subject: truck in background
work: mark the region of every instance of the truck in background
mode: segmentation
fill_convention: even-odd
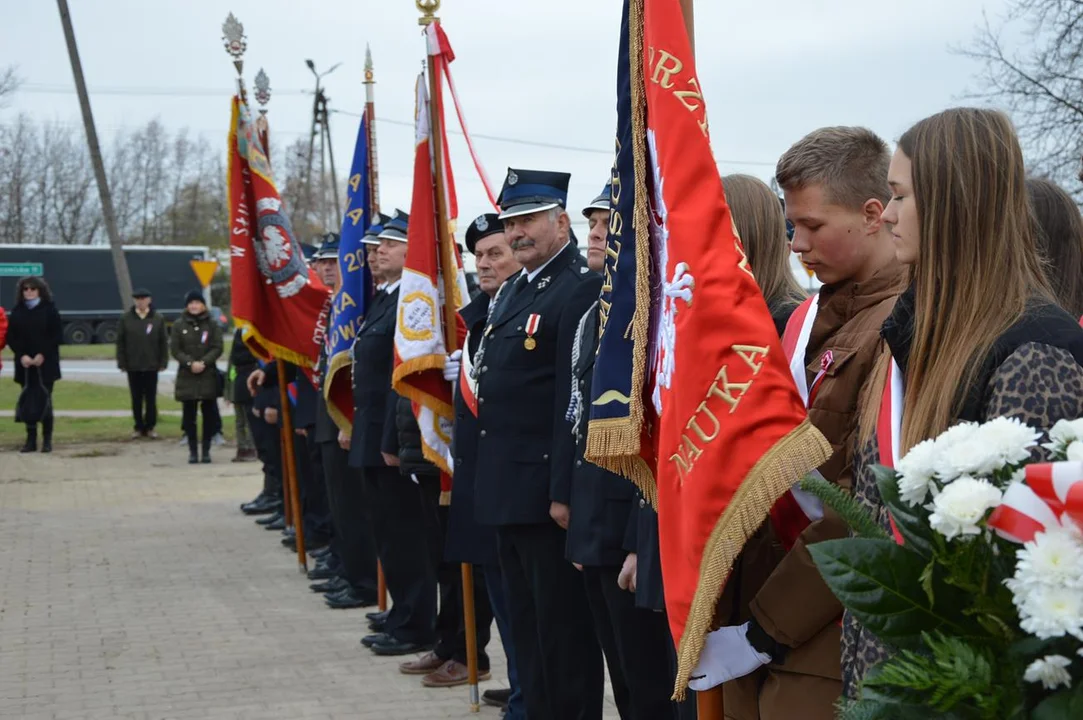
[[[109,246],[0,244],[0,306],[14,301],[15,285],[20,276],[39,273],[49,285],[63,321],[64,344],[114,343],[116,338],[118,322],[123,312]],[[184,311],[183,302],[186,293],[200,285],[189,261],[211,259],[210,248],[203,246],[124,246],[133,288],[147,288],[152,294],[154,306],[170,325]],[[225,329],[229,320],[219,308],[210,307],[212,317]],[[204,295],[209,298],[209,288],[203,287]]]

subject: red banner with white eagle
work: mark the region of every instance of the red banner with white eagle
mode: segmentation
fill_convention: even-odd
[[[452,386],[443,376],[444,361],[450,351],[462,347],[456,325],[447,326],[448,307],[458,310],[469,297],[462,265],[449,228],[450,217],[438,217],[432,135],[426,79],[423,73],[417,80],[414,183],[407,237],[407,255],[399,292],[395,338],[393,385],[396,392],[411,399],[420,430],[424,456],[450,478],[453,466],[450,447],[453,412]],[[453,185],[447,182],[443,208],[454,208]],[[445,179],[452,177],[444,143],[443,167]],[[445,285],[445,277],[453,278],[450,288]],[[437,231],[442,222],[446,232]],[[450,489],[445,477],[445,492]]]
[[[711,629],[718,598],[747,539],[762,525],[775,502],[830,455],[830,445],[809,422],[771,318],[734,225],[710,145],[706,111],[679,0],[626,0],[618,79],[619,127],[630,130],[619,145],[613,180],[614,219],[610,222],[609,252],[603,288],[604,327],[594,381],[597,406],[619,399],[627,407],[639,400],[639,413],[593,413],[589,459],[633,478],[656,503],[659,516],[659,540],[668,617],[679,655],[675,692],[682,696]],[[613,328],[614,318],[628,318]]]
[[[260,359],[280,358],[303,368],[314,368],[325,336],[331,293],[307,266],[274,183],[266,151],[246,103],[234,96],[228,146],[228,190],[230,222],[231,282],[232,311],[237,324],[246,329],[246,343]]]

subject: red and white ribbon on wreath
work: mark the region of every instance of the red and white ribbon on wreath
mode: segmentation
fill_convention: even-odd
[[[992,513],[987,523],[992,528],[1003,538],[1020,543],[1030,542],[1037,533],[1062,523],[1065,516],[1083,529],[1083,462],[1065,461],[1028,465],[1025,469],[1025,483],[1014,483],[1006,491],[999,506]]]

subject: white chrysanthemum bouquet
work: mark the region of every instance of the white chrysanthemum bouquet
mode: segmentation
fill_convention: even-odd
[[[885,515],[874,519],[854,500],[823,480],[807,479],[802,486],[834,507],[850,524],[856,537],[811,545],[810,552],[828,584],[854,618],[896,652],[867,673],[857,700],[843,708],[842,718],[943,718],[1003,720],[1014,718],[1083,718],[1083,420],[1057,422],[1044,445],[1054,462],[1027,464],[1042,439],[1042,433],[1014,419],[998,418],[983,424],[964,423],[916,446],[892,468],[875,468]]]

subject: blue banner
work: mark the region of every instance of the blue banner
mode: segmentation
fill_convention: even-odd
[[[642,40],[639,34],[630,34],[629,3],[625,0],[618,53],[616,154],[612,174],[611,214],[607,243],[607,255],[600,303],[599,346],[593,377],[587,456],[593,462],[637,481],[647,482],[646,466],[640,459],[640,441],[644,418],[644,385],[648,361],[648,334],[650,327],[650,249],[647,223],[636,215],[636,193],[645,193],[646,148],[641,146],[640,157],[636,157],[633,138],[646,138],[644,113],[640,87],[633,85],[634,64],[642,62]]]
[[[329,412],[340,427],[348,427],[352,418],[352,397],[349,392],[350,348],[364,320],[366,309],[372,290],[372,277],[366,262],[366,249],[362,241],[364,232],[372,223],[370,181],[370,164],[368,118],[366,112],[360,123],[347,188],[347,205],[341,228],[339,254],[340,284],[334,295],[328,330],[327,370],[324,390]],[[346,382],[335,383],[335,376],[344,370]],[[346,392],[338,391],[343,384]]]

